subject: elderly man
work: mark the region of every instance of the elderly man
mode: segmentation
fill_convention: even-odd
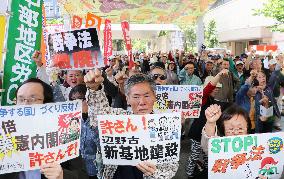
[[[96,115],[103,114],[136,114],[141,115],[148,114],[152,113],[153,109],[154,102],[156,101],[155,90],[155,85],[154,81],[147,76],[140,74],[136,74],[132,76],[126,81],[125,88],[125,94],[127,99],[128,105],[129,103],[133,111],[128,111],[118,108],[111,108],[108,104],[104,91],[104,86],[102,85],[103,79],[100,72],[97,68],[96,71],[90,71],[85,77],[85,82],[88,88],[87,100],[89,109],[89,113],[91,121],[91,125],[97,128],[97,120]],[[142,162],[135,166],[123,166],[105,165],[103,170],[99,170],[103,175],[107,179],[118,179],[129,178],[133,179],[152,178],[172,178],[175,174],[178,168],[178,162],[159,165],[157,166],[149,161],[146,162]]]
[[[180,84],[183,85],[201,85],[202,83],[201,79],[197,76],[194,73],[195,68],[195,64],[192,62],[187,62],[184,68],[180,71],[179,76]]]
[[[81,157],[76,158],[62,163],[63,164],[55,163],[51,163],[41,166],[41,170],[33,170],[3,174],[0,175],[0,179],[38,179],[42,178],[55,179],[85,179],[89,178],[85,170],[85,166]],[[25,105],[42,104],[49,103],[53,102],[53,97],[52,88],[46,83],[39,79],[32,78],[27,80],[20,85],[16,91],[16,105]]]
[[[237,92],[240,86],[239,85],[240,82],[238,78],[234,76],[230,71],[229,73],[221,75],[220,82],[222,84],[222,88],[219,91],[215,96],[215,101],[217,101],[219,105],[224,106],[228,105],[229,103],[233,103],[233,97],[235,92]],[[229,60],[225,58],[222,61],[221,66],[221,70],[227,69],[228,71],[229,69]]]

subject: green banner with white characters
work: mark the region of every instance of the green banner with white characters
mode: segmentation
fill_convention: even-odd
[[[42,20],[42,8],[43,0],[11,0],[11,14],[9,19],[9,23],[7,43],[7,49],[6,58],[4,66],[4,75],[3,86],[5,90],[2,99],[2,105],[11,105],[15,103],[15,92],[19,85],[26,80],[32,77],[36,77],[36,65],[33,61],[31,57],[35,50],[39,50],[41,42]]]

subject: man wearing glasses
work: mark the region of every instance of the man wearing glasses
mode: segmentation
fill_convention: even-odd
[[[97,127],[97,115],[112,114],[133,114],[140,115],[149,114],[153,112],[153,106],[156,100],[155,89],[156,91],[156,86],[153,80],[147,76],[143,74],[136,74],[132,76],[126,81],[125,86],[125,93],[128,104],[130,104],[132,110],[123,110],[119,108],[111,108],[108,104],[104,91],[104,87],[102,83],[104,79],[103,78],[100,71],[97,68],[96,71],[89,71],[85,78],[85,82],[88,89],[87,100],[92,127]],[[128,166],[108,165],[104,165],[103,168],[98,168],[100,174],[107,178],[119,179],[124,178],[133,178],[137,179],[152,178],[152,179],[165,178],[165,179],[172,178],[175,174],[178,168],[178,162],[163,164],[156,165],[150,161],[141,162],[136,166]]]
[[[166,85],[167,83],[167,75],[165,69],[163,68],[163,64],[159,64],[159,62],[158,62],[153,65],[151,70],[150,71],[150,77],[154,80],[157,85]]]
[[[76,178],[85,179],[89,178],[85,170],[85,166],[80,156],[76,158],[65,162],[61,164],[55,162],[43,165],[42,165],[40,170],[33,170],[18,172],[3,174],[0,175],[0,179],[35,179],[46,178],[50,179],[52,178],[61,179],[65,179]],[[33,78],[27,80],[20,85],[16,91],[16,105],[27,105],[42,104],[54,102],[52,88],[47,84],[41,80]]]

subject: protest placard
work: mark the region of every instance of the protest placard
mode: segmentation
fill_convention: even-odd
[[[28,106],[22,106],[0,107],[1,126],[0,129],[0,174],[38,169],[44,164],[55,162],[63,162],[79,156],[81,124],[81,113],[82,105],[80,101],[74,101],[72,102],[56,103]]]
[[[98,118],[101,150],[104,164],[121,165],[137,165],[140,161],[150,160],[158,164],[165,163],[170,163],[179,161],[181,126],[181,113],[171,113],[169,114],[159,114],[137,115],[99,115]]]
[[[268,133],[249,135],[226,137],[213,138],[209,140],[209,148],[208,152],[209,156],[208,170],[209,178],[236,179],[255,179],[261,176],[267,177],[268,179],[275,178],[280,178],[283,174],[284,159],[283,142],[284,135],[283,131],[278,133]]]
[[[156,97],[157,101],[154,105],[154,109],[155,113],[161,113],[180,112],[187,118],[198,118],[200,114],[201,107],[203,94],[203,89],[201,86],[191,85],[157,85],[156,93]]]
[[[102,59],[100,49],[98,37],[96,28],[90,28],[88,29],[84,29],[64,32],[54,33],[48,35],[48,44],[49,56],[50,64],[52,64],[56,67],[67,70],[74,69],[91,69],[95,67],[101,67],[105,65]]]

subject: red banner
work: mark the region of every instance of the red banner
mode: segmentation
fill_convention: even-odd
[[[122,21],[124,22],[121,22],[122,29],[124,40],[126,44],[126,48],[128,52],[129,62],[129,69],[131,69],[132,68],[134,64],[132,54],[132,48],[130,36],[129,29],[129,23],[126,21]]]
[[[112,54],[112,36],[111,25],[111,21],[108,19],[105,20],[104,37],[104,64],[107,65],[108,63],[108,59]]]

